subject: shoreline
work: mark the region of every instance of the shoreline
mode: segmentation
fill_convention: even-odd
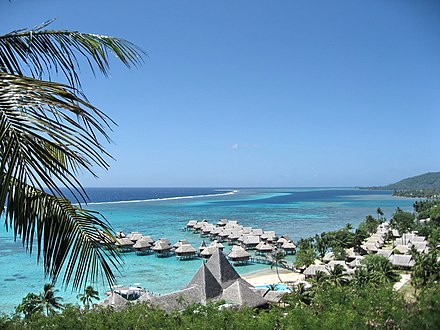
[[[305,277],[303,274],[298,273],[284,269],[279,269],[279,274],[282,281],[281,283],[279,279],[277,273],[275,269],[271,269],[267,269],[261,270],[246,274],[241,275],[242,278],[254,286],[266,285],[282,283],[291,282],[304,281]]]

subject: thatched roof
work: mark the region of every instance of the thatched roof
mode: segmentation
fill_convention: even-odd
[[[218,250],[218,248],[210,246],[207,246],[209,247],[205,247],[202,251],[201,249],[200,255],[205,257],[210,256],[217,250]]]
[[[138,240],[133,246],[133,248],[138,249],[146,249],[151,247],[152,246],[149,242],[142,240]]]
[[[272,246],[267,244],[263,242],[261,242],[256,246],[256,250],[259,251],[269,252],[273,250],[273,247]]]
[[[210,233],[212,234],[210,235],[216,235],[220,234],[223,230],[223,227],[214,227],[216,228],[212,229]]]
[[[197,224],[197,220],[189,220],[187,224],[185,225],[190,228],[193,227],[194,227],[195,224]]]
[[[427,251],[428,249],[428,242],[424,241],[420,242],[413,242],[411,243],[413,247],[415,247],[418,252],[422,252],[422,253]]]
[[[399,267],[403,267],[410,268],[414,266],[415,262],[412,258],[412,256],[410,255],[391,255],[389,258],[389,259],[393,265]]]
[[[226,288],[236,280],[240,278],[239,274],[236,271],[226,258],[224,254],[217,248],[214,252],[206,264],[208,268],[215,277],[222,287],[222,288]]]
[[[101,306],[107,307],[106,306],[112,307],[116,309],[121,309],[128,304],[128,300],[127,300],[120,295],[114,292],[112,292],[109,296],[99,303],[100,307]]]
[[[347,265],[345,261],[341,260],[333,260],[329,262],[326,266],[332,269],[337,265],[341,265],[344,269],[346,271],[348,271],[349,267]]]
[[[160,308],[169,313],[175,310],[181,310],[192,304],[201,303],[200,294],[200,288],[196,286],[187,288],[171,293],[163,295],[157,296],[153,296],[148,300],[152,306],[156,306]]]
[[[329,274],[328,268],[324,265],[318,265],[312,264],[314,265],[311,265],[304,270],[303,274],[307,276],[315,276],[318,271],[324,272],[325,274]]]
[[[189,242],[185,239],[181,240],[180,240],[173,245],[173,247],[177,248],[181,246],[182,245],[189,244]]]
[[[132,232],[126,237],[135,242],[142,238],[143,235],[141,233],[137,232]]]
[[[200,297],[201,301],[205,302],[209,299],[215,298],[220,296],[223,290],[221,286],[215,277],[205,264],[202,264],[199,269],[191,280],[186,287],[187,288],[196,286],[199,287],[201,296]]]
[[[296,245],[292,242],[286,242],[288,243],[284,243],[282,246],[283,249],[288,250],[292,250],[296,249]]]
[[[393,251],[394,250],[386,249],[378,249],[377,252],[378,255],[381,255],[387,258],[389,258]]]
[[[278,239],[276,243],[279,245],[282,245],[288,242],[288,240],[286,238],[282,237]]]
[[[116,239],[115,245],[116,243],[116,245],[121,247],[124,246],[133,246],[134,244],[134,242],[127,237],[126,238],[122,238]]]
[[[256,236],[260,236],[263,235],[263,230],[261,229],[253,229],[252,231],[252,235]]]
[[[243,241],[242,239],[243,244],[248,245],[256,245],[260,242],[260,238],[259,236],[249,235],[245,235],[247,236],[243,236]]]
[[[233,246],[231,251],[228,256],[230,259],[234,259],[241,258],[239,259],[245,258],[249,258],[250,256],[250,255],[246,250],[239,246]]]
[[[167,238],[159,238],[158,242],[159,241],[161,241],[167,243],[169,245],[171,245],[171,243],[169,239]]]
[[[361,245],[361,248],[365,250],[365,251],[372,252],[377,252],[378,248],[379,247],[375,244],[377,243],[365,243]]]
[[[144,236],[139,240],[144,241],[145,241],[151,244],[155,243],[154,242],[154,239],[150,236]]]
[[[155,244],[152,248],[152,250],[157,251],[161,251],[170,250],[171,248],[171,246],[167,242],[160,240],[155,243]]]
[[[183,244],[179,246],[175,251],[176,254],[187,254],[196,253],[196,249],[190,244]]]
[[[223,291],[222,298],[227,302],[232,302],[247,306],[253,308],[265,305],[268,302],[261,295],[256,292],[252,290],[248,283],[240,278],[238,279]]]

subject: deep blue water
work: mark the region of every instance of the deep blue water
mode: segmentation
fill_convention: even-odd
[[[388,219],[397,207],[411,211],[414,200],[410,199],[393,197],[390,192],[361,190],[348,188],[304,188],[248,189],[188,188],[90,188],[88,192],[91,203],[83,207],[101,212],[117,231],[122,230],[126,232],[137,231],[155,238],[167,237],[173,243],[181,239],[186,239],[197,248],[200,244],[202,238],[189,232],[182,232],[181,228],[191,219],[206,219],[211,222],[217,222],[220,218],[237,219],[240,224],[266,230],[274,230],[279,234],[287,234],[295,240],[325,231],[338,229],[348,223],[356,226],[369,214],[375,215],[376,209],[380,206]],[[35,256],[27,256],[20,242],[13,242],[11,234],[1,227],[0,232],[0,282],[0,312],[11,312],[14,308],[28,292],[40,292],[46,281],[41,265],[36,265]],[[152,256],[137,256],[133,254],[124,254],[125,266],[117,277],[120,284],[139,283],[148,290],[159,293],[171,292],[185,286],[201,264],[200,260],[178,261],[173,257],[163,259]],[[247,273],[266,267],[265,265],[251,265],[236,268],[241,273]],[[77,302],[76,293],[69,290],[61,292],[66,302]],[[92,283],[102,294],[108,287],[99,283]]]

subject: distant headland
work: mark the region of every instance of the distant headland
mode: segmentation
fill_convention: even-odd
[[[431,198],[440,198],[440,172],[429,172],[424,174],[423,174],[404,179],[395,183],[384,186],[363,187],[359,187],[360,189],[381,190],[390,190],[394,191],[393,195],[398,196],[408,197]]]

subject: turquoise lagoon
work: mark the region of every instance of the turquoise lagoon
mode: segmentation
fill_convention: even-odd
[[[410,199],[393,197],[389,191],[369,191],[350,188],[223,189],[191,188],[159,189],[145,188],[95,188],[89,190],[92,202],[86,207],[101,212],[110,222],[116,231],[138,231],[145,235],[151,235],[155,239],[166,237],[173,243],[181,239],[186,239],[197,248],[202,239],[197,235],[181,230],[190,219],[205,220],[216,222],[221,218],[238,220],[240,224],[266,230],[274,230],[279,234],[287,234],[295,241],[302,237],[308,237],[320,232],[338,229],[348,223],[356,226],[369,214],[375,215],[376,209],[380,206],[388,219],[397,207],[411,212],[414,200]],[[28,292],[40,292],[47,281],[44,277],[41,265],[37,265],[35,257],[26,254],[20,242],[14,242],[11,233],[7,233],[2,225],[0,232],[0,312],[10,313]],[[153,255],[147,256],[137,256],[133,253],[126,253],[124,257],[125,265],[117,277],[119,284],[128,284],[139,283],[148,290],[157,293],[166,293],[180,289],[189,281],[201,263],[201,260],[179,261],[174,257],[164,258],[157,258]],[[61,289],[61,283],[57,286],[65,302],[76,303],[77,292],[72,292],[71,288]],[[238,272],[243,274],[253,272],[269,266],[263,265],[250,265],[237,267]],[[102,298],[108,287],[99,282],[93,286],[98,289]]]

